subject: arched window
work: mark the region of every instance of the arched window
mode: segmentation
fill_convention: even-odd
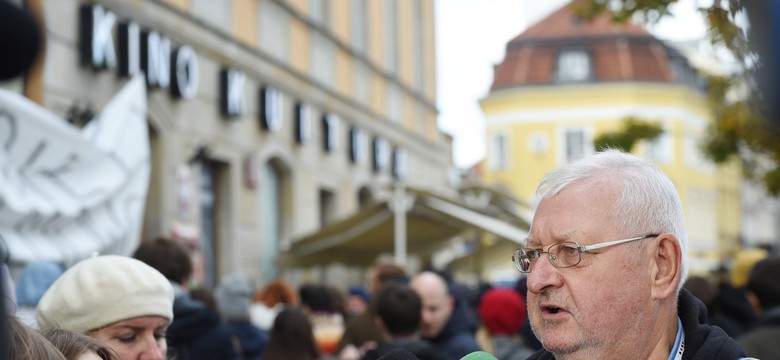
[[[589,55],[585,50],[564,50],[559,54],[557,64],[557,80],[563,82],[572,82],[585,81],[591,79],[591,63]]]

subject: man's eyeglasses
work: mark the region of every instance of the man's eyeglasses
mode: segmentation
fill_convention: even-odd
[[[572,267],[580,263],[582,253],[594,250],[625,243],[660,236],[657,234],[651,234],[642,236],[589,245],[585,246],[581,246],[577,243],[567,241],[554,244],[548,247],[546,252],[539,249],[522,248],[515,250],[512,257],[515,265],[520,272],[525,273],[530,273],[533,266],[542,254],[547,254],[554,267],[561,268],[565,268]]]

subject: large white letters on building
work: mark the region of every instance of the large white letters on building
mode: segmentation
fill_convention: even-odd
[[[139,243],[140,231],[150,172],[150,154],[146,116],[146,91],[143,77],[136,76],[107,104],[99,115],[82,129],[75,128],[57,115],[19,95],[0,90],[0,238],[9,250],[11,264],[18,265],[37,259],[60,261],[68,266],[95,253],[129,255]]]

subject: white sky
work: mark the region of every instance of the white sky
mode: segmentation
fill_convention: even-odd
[[[486,96],[493,79],[493,66],[503,60],[506,43],[530,26],[570,0],[435,0],[436,18],[437,89],[440,129],[454,137],[453,149],[455,165],[461,168],[472,166],[485,156],[484,117],[477,101]],[[697,0],[681,0],[672,7],[673,17],[648,30],[661,39],[687,40],[703,38],[706,30],[701,16],[694,11]]]

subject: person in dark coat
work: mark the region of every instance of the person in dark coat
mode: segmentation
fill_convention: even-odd
[[[739,359],[745,355],[737,343],[722,330],[706,323],[707,310],[703,303],[682,288],[688,269],[687,249],[688,242],[681,202],[673,183],[663,172],[650,162],[633,155],[610,149],[556,169],[546,175],[537,189],[539,201],[525,244],[514,252],[513,259],[518,271],[527,274],[528,297],[527,306],[532,328],[544,347],[529,359],[702,359]]]
[[[404,349],[412,353],[420,360],[439,360],[443,359],[439,354],[428,342],[421,340],[419,331],[421,316],[421,300],[414,290],[403,284],[395,284],[391,283],[382,288],[376,295],[373,305],[375,320],[383,338],[377,347],[366,352],[361,359],[366,360],[376,360],[396,349]]]
[[[780,273],[780,257],[770,257],[759,262],[753,267],[747,284],[748,298],[756,312],[758,319],[750,331],[738,338],[738,342],[743,348],[748,356],[765,360],[780,359],[780,282],[777,278]]]
[[[222,324],[219,314],[215,311],[206,307],[203,303],[192,298],[184,286],[188,281],[193,271],[192,264],[189,253],[181,244],[169,239],[159,238],[153,241],[141,244],[134,253],[133,257],[147,264],[161,272],[170,282],[174,289],[173,320],[167,331],[168,346],[168,356],[180,360],[202,360],[222,359],[229,360],[237,358],[230,334]]]
[[[345,330],[337,346],[336,354],[337,352],[342,359],[351,359],[359,356],[360,351],[364,351],[375,346],[382,341],[382,336],[374,321],[375,315],[370,307],[369,310],[348,320],[345,326]],[[370,277],[370,292],[375,295],[377,291],[385,285],[392,283],[408,284],[408,277],[405,270],[401,267],[393,263],[380,263],[372,269]]]
[[[445,279],[433,272],[425,271],[413,277],[410,283],[411,287],[422,298],[422,311],[421,330],[422,338],[432,343],[435,349],[447,359],[459,359],[472,352],[480,350],[472,330],[472,322],[468,315],[457,309],[463,309],[458,307],[455,299],[451,296]]]
[[[262,357],[269,335],[253,324],[250,319],[249,311],[254,290],[251,282],[245,275],[236,273],[225,276],[216,290],[216,303],[232,341],[238,360],[258,360]]]

